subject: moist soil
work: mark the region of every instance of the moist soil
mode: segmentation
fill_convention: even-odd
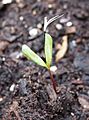
[[[89,0],[46,0],[48,1],[42,0],[14,0],[8,4],[0,4],[0,120],[89,120]],[[54,74],[54,78],[57,83],[57,87],[58,91],[57,96],[52,87],[52,85],[48,71],[44,68],[37,65],[23,57],[21,53],[21,45],[26,44],[40,56],[44,59],[44,43],[43,20],[46,15],[50,20],[53,16],[64,14],[63,18],[70,19],[67,21],[71,21],[73,30],[68,31],[71,26],[67,27],[65,21],[59,19],[51,24],[48,29],[49,34],[53,37],[53,59],[52,66],[57,66],[57,69]],[[67,34],[68,40],[68,49],[64,57],[56,63],[55,57],[57,50],[57,45],[62,43],[62,37]],[[33,28],[39,28],[39,34],[33,37],[28,33]],[[62,28],[58,30],[55,26],[58,24],[62,24]]]

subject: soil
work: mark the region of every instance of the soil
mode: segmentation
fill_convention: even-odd
[[[89,120],[89,0],[46,0],[48,1],[42,0],[14,0],[8,4],[1,4],[0,7],[0,120]],[[57,66],[57,70],[54,74],[54,78],[58,84],[58,92],[56,96],[54,92],[50,81],[50,77],[46,69],[35,64],[31,61],[29,61],[24,57],[22,56],[21,52],[21,48],[23,44],[27,44],[33,50],[44,59],[44,43],[43,20],[46,15],[49,19],[58,14],[60,15],[64,13],[65,18],[72,22],[74,30],[70,29],[70,31],[68,30],[72,26],[66,26],[66,22],[60,21],[61,18],[50,25],[48,29],[49,33],[53,38],[53,45],[54,43],[53,52],[53,59],[52,66]],[[56,45],[62,42],[61,38],[65,35],[69,36],[68,37],[68,49],[64,57],[57,63],[55,61],[55,56],[57,51],[56,49]],[[37,36],[33,37],[29,36],[29,31],[33,28],[39,28],[40,32]],[[58,30],[55,26],[57,24],[62,24],[62,29]]]

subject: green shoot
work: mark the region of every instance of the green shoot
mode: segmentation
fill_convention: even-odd
[[[51,73],[50,68],[52,61],[52,45],[53,41],[51,36],[47,33],[45,33],[45,46],[44,47],[45,51],[46,63],[33,51],[26,45],[23,45],[22,48],[22,52],[25,57],[28,57],[26,58],[35,62],[35,63],[46,68],[46,70],[47,68],[50,75],[50,77],[52,81],[53,87],[56,93],[56,83],[54,79],[52,74]]]
[[[56,88],[56,81],[54,79],[52,74],[50,70],[50,67],[52,63],[52,45],[53,41],[52,38],[46,31],[48,25],[57,19],[63,16],[63,15],[60,16],[58,15],[52,18],[48,21],[47,22],[47,17],[44,18],[44,25],[45,39],[45,44],[44,48],[46,61],[45,63],[41,58],[42,57],[40,57],[26,45],[23,45],[22,48],[22,52],[24,56],[28,58],[28,59],[33,61],[37,64],[46,68],[48,71],[50,75],[51,80],[53,85],[53,87],[56,93],[57,93]]]

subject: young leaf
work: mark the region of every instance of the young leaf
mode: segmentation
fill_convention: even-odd
[[[47,66],[45,62],[34,52],[26,45],[23,45],[22,47],[22,51],[23,55],[29,59],[30,59],[39,65],[40,65],[47,68]]]
[[[46,63],[48,67],[49,68],[51,64],[52,60],[52,37],[47,33],[45,33],[45,53],[46,59]]]

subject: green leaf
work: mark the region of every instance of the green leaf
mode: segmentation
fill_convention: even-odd
[[[52,38],[48,33],[45,33],[45,53],[46,59],[46,63],[49,69],[52,61],[52,41],[53,43]]]
[[[39,65],[40,65],[47,68],[47,66],[45,62],[34,52],[26,45],[23,45],[22,47],[22,51],[23,55],[29,59],[30,61],[30,59]]]

